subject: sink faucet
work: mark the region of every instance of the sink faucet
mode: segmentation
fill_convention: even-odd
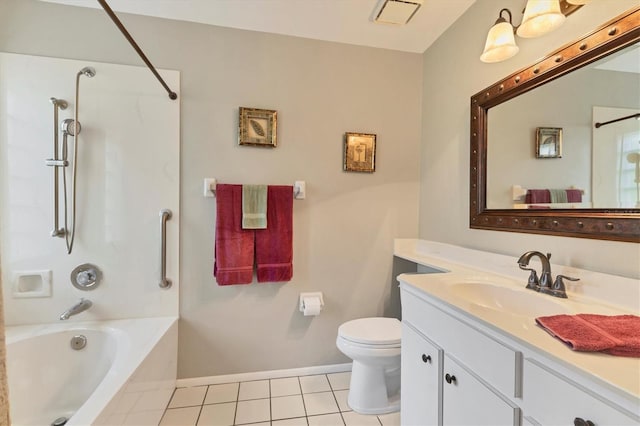
[[[60,316],[59,320],[68,320],[71,316],[76,315],[88,309],[92,306],[92,302],[87,299],[81,298],[80,301],[64,312]]]
[[[517,262],[520,268],[524,270],[531,271],[526,288],[557,297],[563,298],[567,298],[565,287],[563,279],[573,281],[577,281],[580,279],[570,277],[563,275],[558,275],[554,281],[551,274],[550,259],[552,254],[548,253],[545,255],[538,251],[528,251],[521,256]],[[541,277],[538,279],[536,272],[533,268],[527,268],[532,257],[538,257],[542,265]]]

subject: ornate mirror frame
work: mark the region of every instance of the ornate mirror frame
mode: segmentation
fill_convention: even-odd
[[[495,106],[619,50],[640,41],[640,7],[628,11],[582,38],[559,49],[530,66],[510,75],[471,97],[470,154],[470,228],[515,232],[633,242],[640,243],[640,209],[563,209],[529,210],[487,209],[487,182],[488,110]]]

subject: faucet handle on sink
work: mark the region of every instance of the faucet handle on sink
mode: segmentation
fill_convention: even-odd
[[[545,291],[545,293],[550,294],[556,297],[567,298],[566,293],[565,285],[563,279],[566,279],[570,281],[579,281],[579,278],[575,278],[563,275],[557,275],[555,280],[553,284],[549,290]]]
[[[528,279],[526,288],[535,290],[537,291],[539,287],[539,279],[535,270],[536,269],[531,268],[527,268],[522,265],[519,265],[520,269],[523,270],[530,271],[530,274]]]

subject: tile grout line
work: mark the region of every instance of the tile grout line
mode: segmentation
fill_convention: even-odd
[[[335,390],[334,390],[330,380],[329,379],[327,374],[327,380],[329,383],[330,388],[335,402],[338,409],[338,412],[342,421],[343,425],[346,425],[346,422],[344,418],[343,413],[338,403],[337,398],[335,394]]]
[[[239,403],[240,384],[240,382],[238,382],[238,388],[236,396],[236,404],[234,412],[233,425],[236,425],[237,415]]]

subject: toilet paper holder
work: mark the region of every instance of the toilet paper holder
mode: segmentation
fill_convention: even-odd
[[[323,295],[322,292],[304,292],[300,293],[299,302],[299,311],[304,313],[306,308],[307,308],[306,304],[309,302],[319,300],[320,305],[320,309],[322,309],[324,305]]]

